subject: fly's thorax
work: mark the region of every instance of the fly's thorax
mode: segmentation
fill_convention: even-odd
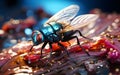
[[[50,25],[55,29],[53,30],[60,31],[58,30],[62,29],[62,24],[57,22],[50,22],[49,25]]]
[[[45,36],[47,36],[60,31],[62,28],[62,24],[55,22],[51,22],[47,24],[41,29],[41,30]]]

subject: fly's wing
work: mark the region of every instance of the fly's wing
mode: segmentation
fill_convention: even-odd
[[[45,23],[44,25],[49,25],[47,23],[53,22],[57,22],[62,23],[70,22],[70,20],[74,18],[78,12],[79,10],[79,6],[77,5],[71,5],[67,7],[57,13],[53,16],[46,22]],[[64,26],[66,24],[63,24],[63,28]]]
[[[78,16],[72,20],[70,26],[71,24],[72,28],[77,29],[88,26],[90,24],[94,22],[95,22],[98,17],[98,15],[96,14],[84,14],[86,15],[82,15]],[[93,23],[93,25],[94,25],[94,24]]]
[[[70,25],[67,26],[63,29],[63,33],[64,32],[72,30],[76,30],[87,26],[92,26],[88,24],[95,22],[94,21],[98,18],[98,15],[94,14],[84,14],[86,15],[82,15],[78,16],[71,21]],[[93,23],[93,25],[94,25],[94,24]],[[87,31],[87,30],[86,29],[86,31]]]

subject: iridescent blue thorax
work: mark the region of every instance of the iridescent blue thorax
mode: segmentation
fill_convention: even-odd
[[[47,25],[44,27],[40,29],[40,31],[43,35],[43,38],[48,40],[50,42],[58,42],[60,39],[59,34],[56,33],[58,32],[62,29],[62,25],[60,23],[52,22],[50,23],[48,24],[50,25]]]

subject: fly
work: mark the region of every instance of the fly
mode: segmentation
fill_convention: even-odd
[[[66,42],[72,39],[76,39],[77,41],[77,43],[88,56],[90,56],[90,54],[86,51],[85,50],[80,44],[78,37],[78,36],[76,36],[73,34],[79,33],[79,36],[81,36],[84,38],[85,38],[89,39],[88,38],[82,35],[82,33],[78,30],[81,26],[86,25],[87,25],[92,22],[96,20],[98,17],[98,15],[92,14],[88,14],[82,15],[75,17],[77,14],[79,10],[79,6],[77,5],[71,5],[67,7],[60,11],[49,19],[43,26],[43,27],[38,30],[33,31],[32,36],[32,40],[34,44],[30,50],[32,50],[33,46],[38,45],[42,43],[44,43],[41,48],[41,57],[42,55],[42,51],[45,47],[48,43],[49,44],[50,50],[50,57],[52,53],[52,43],[58,43],[58,45],[66,51],[68,55],[69,55],[68,51],[65,48],[60,42],[60,41],[65,42]]]

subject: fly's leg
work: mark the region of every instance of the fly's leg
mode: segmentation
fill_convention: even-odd
[[[77,39],[77,43],[85,53],[89,56],[90,56],[90,55],[80,44],[79,40],[77,36],[69,36],[71,35],[65,37],[61,40],[63,41],[67,41],[75,38]],[[76,32],[73,32],[74,35]]]
[[[81,36],[86,39],[93,41],[93,39],[88,38],[82,35],[82,33],[78,30],[73,31],[76,33],[78,32],[80,36]]]
[[[31,52],[34,46],[34,45],[30,48],[30,52]]]
[[[41,58],[42,56],[42,51],[45,47],[47,44],[47,42],[46,42],[42,45],[41,50]]]
[[[66,52],[69,57],[70,57],[70,61],[71,61],[75,64],[78,65],[76,61],[72,58],[70,56],[69,53],[64,46],[60,43],[57,44],[62,47]],[[70,38],[66,37],[68,38],[63,38],[62,41],[68,41],[72,39]]]
[[[90,56],[90,55],[80,44],[79,40],[77,36],[73,37],[77,39],[77,43],[88,56]],[[91,40],[93,39],[90,39],[82,35],[82,34],[79,30],[75,30],[75,33],[78,32],[80,36],[83,36],[81,37]]]
[[[71,45],[72,44],[68,41],[67,41],[69,45],[70,47]]]
[[[50,59],[52,55],[52,50],[53,52],[52,47],[52,43],[49,43],[50,49]]]
[[[63,47],[63,51],[64,49],[69,57],[69,53],[66,49],[62,44],[58,42],[58,44],[62,49]]]
[[[76,38],[77,39],[77,43],[85,53],[89,56],[91,55],[80,45],[80,44],[79,40],[77,36],[72,36],[71,39]]]

